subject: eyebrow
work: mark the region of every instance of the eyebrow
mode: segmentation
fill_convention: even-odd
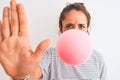
[[[67,23],[69,24],[65,24],[68,25],[73,25],[73,23]]]

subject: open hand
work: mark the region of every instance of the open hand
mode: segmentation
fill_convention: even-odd
[[[50,43],[50,40],[48,39],[41,42],[36,49],[36,50],[34,53],[32,50],[30,44],[28,30],[28,25],[26,15],[22,4],[17,4],[15,0],[11,0],[10,5],[10,9],[9,7],[5,7],[3,10],[3,14],[2,21],[0,21],[0,62],[6,72],[9,76],[16,77],[22,77],[31,72],[38,66],[38,62],[39,62],[42,56],[42,54],[46,48],[47,48]]]

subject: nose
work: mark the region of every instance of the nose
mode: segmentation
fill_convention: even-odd
[[[76,24],[75,24],[73,29],[79,29],[79,26]]]

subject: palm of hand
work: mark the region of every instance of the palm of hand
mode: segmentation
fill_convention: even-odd
[[[22,4],[17,4],[15,0],[11,0],[10,7],[5,7],[3,10],[3,14],[2,23],[0,20],[0,62],[2,65],[7,74],[12,77],[16,78],[20,78],[24,76],[29,73],[31,73],[37,66],[38,68],[38,62],[40,61],[42,54],[46,48],[47,48],[50,43],[50,40],[45,40],[40,43],[36,49],[34,53],[32,50],[30,44],[28,30],[27,18],[26,17],[24,8]],[[11,14],[8,13],[11,12]],[[11,17],[11,21],[10,19]],[[20,33],[22,34],[19,34]]]
[[[32,69],[32,67],[33,69],[36,65],[37,60],[36,62],[32,53],[33,53],[33,52],[30,45],[28,38],[22,37],[23,36],[19,37],[10,37],[10,38],[5,40],[1,42],[0,47],[0,58],[1,64],[2,64],[4,68],[7,73],[8,74],[12,76],[17,75],[17,73],[21,74],[20,73],[24,75],[24,74],[29,73]],[[27,65],[27,66],[25,65],[26,63]],[[20,66],[21,68],[18,67]],[[18,75],[21,76],[23,75]],[[33,66],[34,64],[35,66]],[[6,66],[7,65],[9,66]]]

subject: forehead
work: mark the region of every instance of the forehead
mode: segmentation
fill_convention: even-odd
[[[85,14],[81,11],[73,10],[72,10],[66,14],[65,17],[65,19],[61,22],[66,23],[87,23],[87,18]]]

